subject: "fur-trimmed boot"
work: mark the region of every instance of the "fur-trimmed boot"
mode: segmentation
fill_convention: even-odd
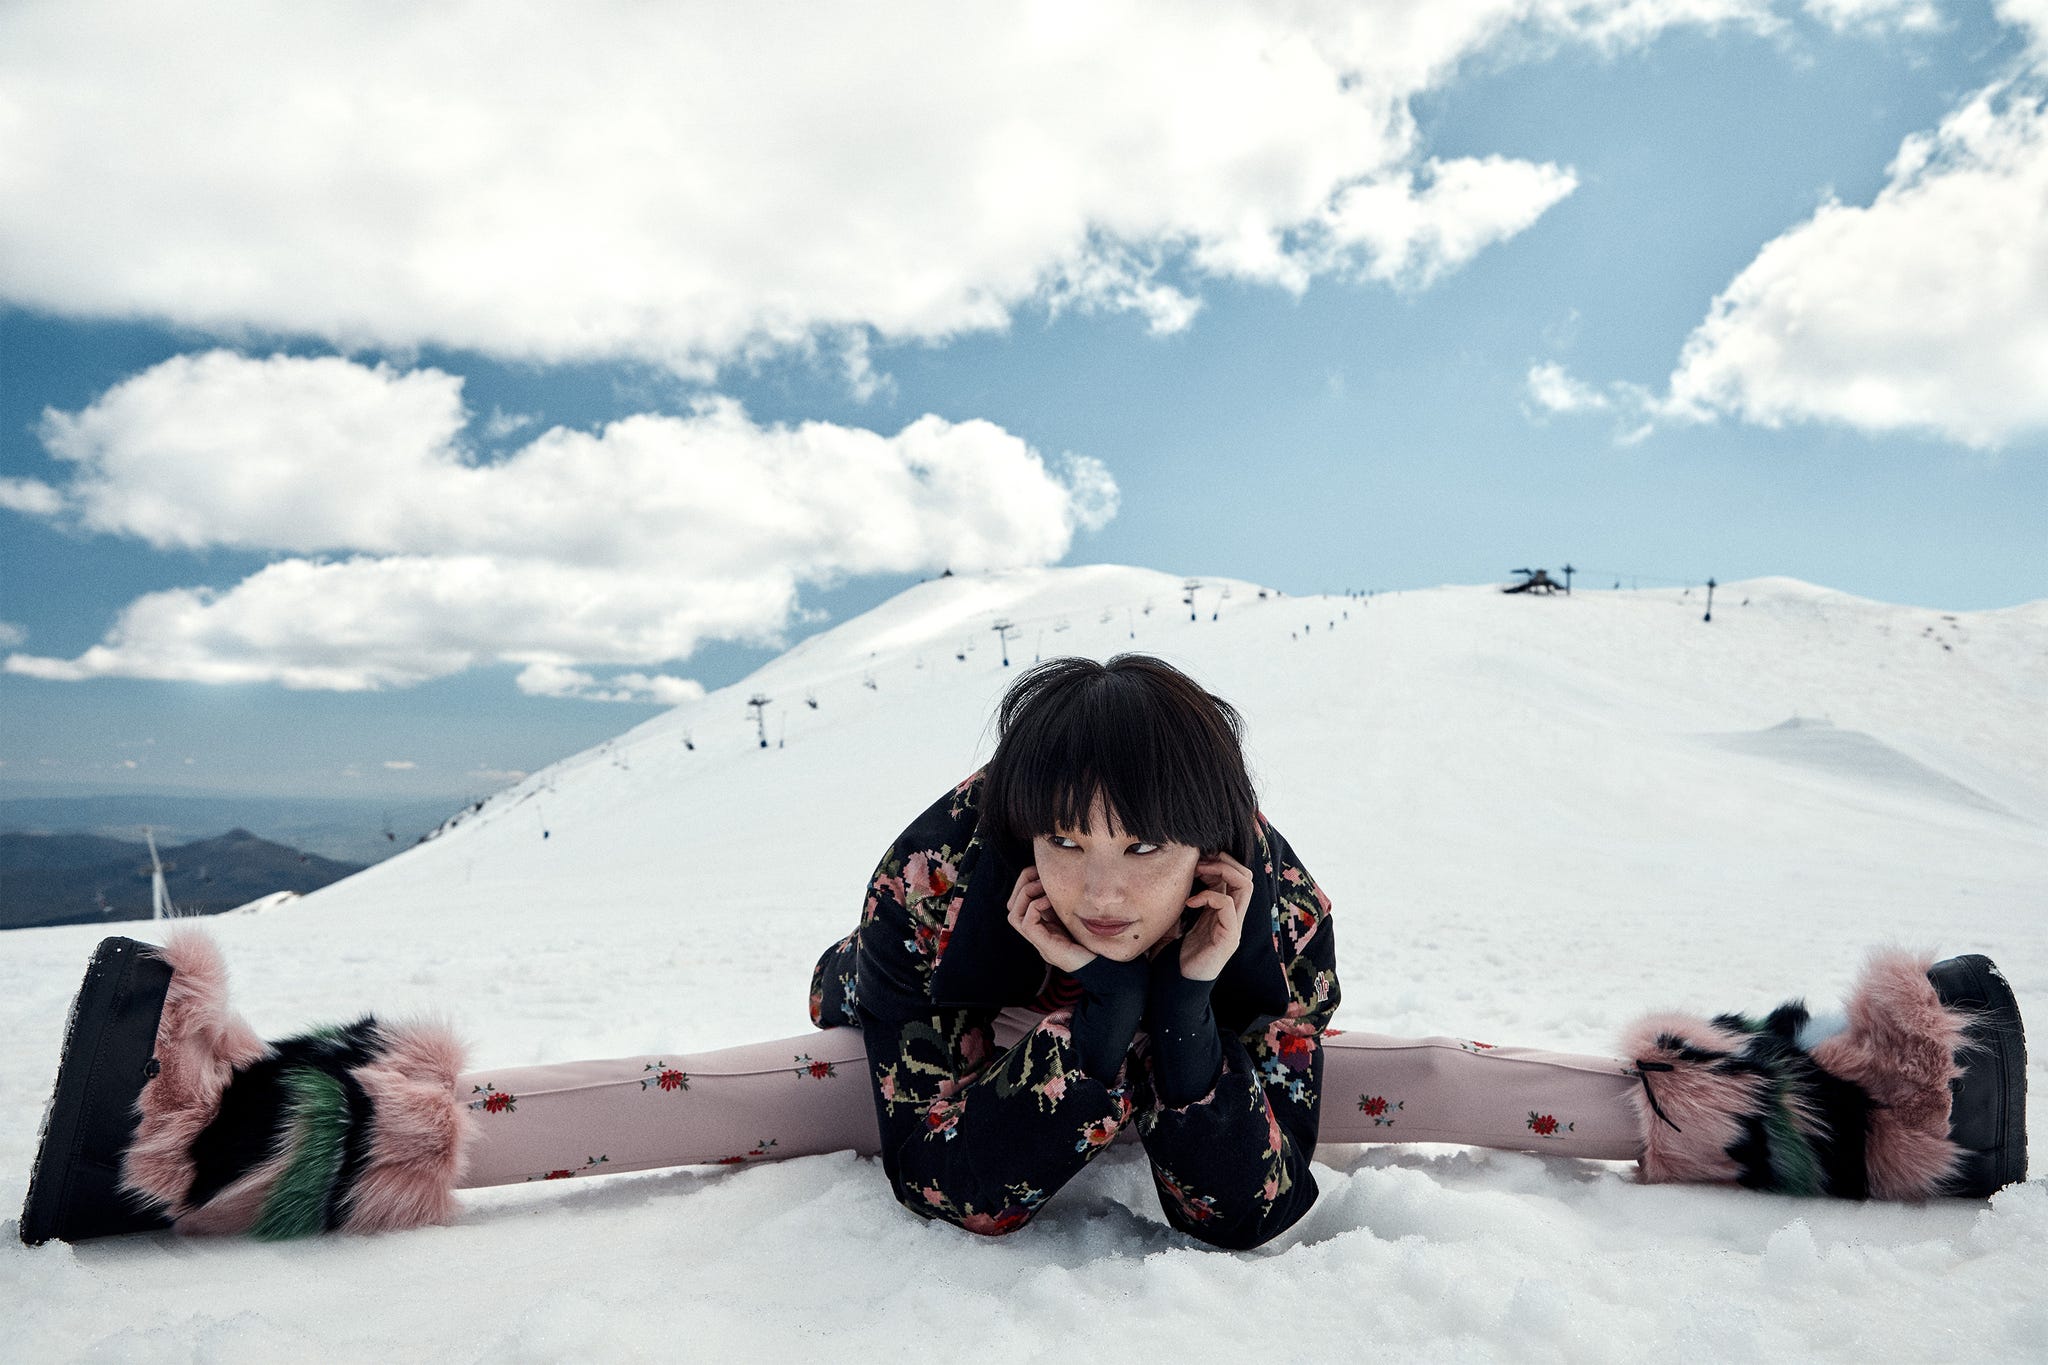
[[[21,1238],[31,1245],[167,1227],[186,1233],[248,1233],[273,1240],[323,1231],[393,1229],[448,1220],[473,1117],[453,1093],[462,1050],[445,1029],[430,1024],[383,1024],[370,1017],[272,1043],[263,1041],[228,1005],[225,966],[215,942],[197,929],[180,929],[161,948],[118,937],[101,942],[76,998],[21,1222]]]
[[[1990,958],[1974,955],[1933,962],[1931,956],[1891,951],[1873,953],[1839,1020],[1817,1020],[1796,1000],[1759,1019],[1729,1013],[1710,1020],[1679,1014],[1650,1015],[1628,1030],[1623,1045],[1644,1083],[1634,1098],[1645,1137],[1640,1176],[1647,1182],[1723,1182],[1782,1193],[1915,1201],[1938,1195],[1983,1198],[2026,1177],[2025,1042],[2016,999]]]

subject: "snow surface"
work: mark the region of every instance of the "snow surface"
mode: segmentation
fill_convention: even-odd
[[[1207,580],[1191,623],[1178,577],[1099,565],[930,581],[794,648],[750,677],[534,776],[414,850],[276,910],[216,919],[244,1013],[269,1036],[358,1011],[436,1010],[459,1021],[481,1063],[512,1064],[723,1045],[804,1033],[810,965],[856,918],[872,863],[912,815],[987,756],[992,705],[1009,679],[991,623],[1012,620],[1011,657],[1151,650],[1185,667],[1245,713],[1264,807],[1334,899],[1346,1027],[1602,1052],[1637,1011],[1765,1007],[1795,993],[1831,1003],[1877,942],[1992,952],[2039,1021],[2048,1006],[2048,603],[1948,616],[1772,578],[1722,586],[1707,625],[1699,591],[1589,592],[1544,600],[1461,586],[1370,599],[1260,597],[1254,584]],[[2048,1359],[2048,1180],[2036,1155],[2031,1180],[1986,1204],[1860,1205],[1633,1183],[1626,1165],[1409,1144],[1319,1149],[1320,1204],[1286,1237],[1252,1254],[1210,1251],[1165,1228],[1138,1149],[1113,1148],[1016,1235],[983,1240],[898,1209],[874,1162],[843,1153],[725,1170],[697,1168],[469,1194],[459,1226],[280,1245],[142,1237],[26,1250],[10,1219],[0,1254],[0,1357],[15,1360],[538,1359],[1077,1360],[1138,1350],[1197,1360]],[[19,1209],[69,996],[97,931],[69,926],[0,935],[0,1208]],[[2031,1129],[2048,1134],[2048,1041],[2036,1040]],[[765,752],[745,702],[769,695]]]

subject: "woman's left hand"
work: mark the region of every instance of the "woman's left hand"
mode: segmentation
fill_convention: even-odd
[[[1184,903],[1189,907],[1205,906],[1209,907],[1180,941],[1181,976],[1191,980],[1215,980],[1238,946],[1243,920],[1253,894],[1253,877],[1248,868],[1229,854],[1221,851],[1198,862],[1195,871],[1204,888],[1191,894]]]

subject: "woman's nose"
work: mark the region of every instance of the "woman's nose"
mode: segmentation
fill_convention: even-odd
[[[1089,869],[1085,890],[1091,904],[1105,908],[1121,904],[1125,898],[1124,880],[1120,872],[1106,869]]]

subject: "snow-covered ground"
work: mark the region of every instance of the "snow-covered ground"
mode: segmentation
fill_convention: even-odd
[[[1183,666],[1245,712],[1264,805],[1336,903],[1346,1027],[1604,1051],[1631,1015],[1651,1007],[1736,1008],[1839,995],[1868,944],[1991,951],[2037,1020],[2036,1059],[2048,1052],[2048,604],[1953,615],[1868,601],[1781,578],[1723,585],[1707,625],[1699,591],[1605,592],[1541,600],[1461,586],[1370,599],[1261,597],[1253,584],[1207,580],[1191,623],[1178,577],[1105,565],[934,580],[793,649],[755,675],[535,776],[416,849],[278,910],[216,919],[244,1012],[269,1035],[356,1011],[437,1010],[459,1021],[479,1061],[509,1064],[714,1046],[802,1033],[812,961],[855,921],[872,863],[910,816],[987,756],[991,707],[1009,678],[992,622],[1011,619],[1010,657],[1145,649]],[[0,1250],[0,1356],[9,1359],[408,1359],[1079,1360],[1131,1352],[1200,1360],[2048,1359],[2048,1160],[1992,1202],[1907,1207],[1792,1200],[1719,1189],[1635,1186],[1624,1166],[1415,1145],[1320,1149],[1318,1208],[1270,1248],[1240,1255],[1205,1250],[1165,1228],[1139,1150],[1113,1148],[1017,1235],[984,1241],[897,1209],[875,1163],[846,1154],[471,1193],[458,1226],[271,1246],[144,1237],[25,1250],[10,1218]],[[0,1208],[19,1209],[67,1002],[96,931],[66,927],[0,935]],[[2035,1062],[2031,1129],[2048,1135],[2048,1074]],[[768,695],[764,751],[745,703]]]

